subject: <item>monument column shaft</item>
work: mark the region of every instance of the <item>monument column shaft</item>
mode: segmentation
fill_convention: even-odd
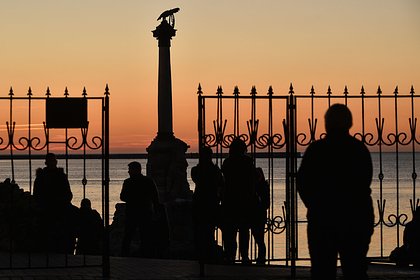
[[[164,137],[173,135],[173,123],[172,100],[172,92],[171,75],[170,52],[170,46],[159,46],[159,57],[158,90],[158,136]]]

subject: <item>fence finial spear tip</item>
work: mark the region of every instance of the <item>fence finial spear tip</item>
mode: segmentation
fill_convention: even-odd
[[[104,95],[109,96],[110,95],[108,83],[107,83],[105,88],[105,92]]]
[[[377,94],[380,95],[382,94],[382,91],[380,85],[378,87]]]
[[[68,97],[69,94],[67,86],[65,87],[64,96],[67,97]]]
[[[251,94],[252,95],[256,95],[257,93],[256,88],[257,87],[253,86],[252,86],[250,95]]]
[[[415,92],[414,90],[414,87],[412,84],[410,92],[413,96]]]
[[[234,94],[236,96],[240,94],[238,86],[235,86],[234,91],[233,95]]]
[[[12,86],[11,85],[9,92],[9,96],[13,96],[14,95]]]
[[[327,94],[330,95],[332,94],[330,84],[328,87]]]
[[[346,84],[344,90],[344,95],[347,95],[348,93],[348,89]]]
[[[32,96],[32,91],[30,85],[29,87],[27,95],[29,96]]]
[[[294,92],[292,82],[290,84],[289,90],[289,94],[294,94]]]
[[[216,94],[220,96],[223,94],[222,86],[219,85],[217,88],[217,90]]]
[[[394,94],[397,95],[398,93],[398,87],[397,85],[394,91]]]
[[[199,83],[198,88],[197,94],[201,95],[203,93],[202,90],[201,83]]]
[[[310,94],[313,95],[315,94],[314,86],[312,84]]]
[[[274,92],[273,93],[273,89],[271,85],[270,84],[268,91],[267,95],[268,94],[270,96],[272,96]]]
[[[85,87],[83,87],[82,96],[85,97],[87,96],[87,92]]]
[[[361,91],[361,95],[364,95],[365,93],[364,87],[362,84]]]
[[[47,98],[48,97],[51,95],[49,87],[47,87],[46,94]]]

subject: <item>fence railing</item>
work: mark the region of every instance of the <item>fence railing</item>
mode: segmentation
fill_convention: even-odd
[[[417,187],[417,170],[420,165],[420,137],[416,119],[420,113],[419,98],[412,87],[406,92],[401,92],[397,87],[392,93],[384,94],[379,86],[377,91],[370,94],[366,93],[363,87],[357,93],[351,93],[346,86],[341,94],[333,94],[329,86],[325,94],[316,93],[313,87],[305,94],[295,93],[292,84],[286,94],[275,94],[271,86],[265,94],[258,94],[256,88],[252,88],[249,94],[241,94],[236,86],[232,95],[224,94],[221,87],[217,88],[216,94],[205,95],[199,85],[198,92],[198,127],[199,145],[213,147],[217,164],[221,165],[224,153],[234,138],[239,137],[247,143],[249,153],[254,159],[257,166],[262,167],[270,183],[271,201],[266,227],[267,257],[270,262],[285,262],[293,265],[295,261],[308,260],[309,256],[306,239],[306,210],[296,192],[295,177],[300,161],[300,156],[310,143],[325,136],[323,116],[328,107],[335,103],[343,103],[349,107],[353,115],[353,127],[350,131],[352,135],[366,144],[371,152],[374,166],[374,178],[371,186],[375,209],[375,229],[368,256],[376,258],[387,258],[392,249],[402,244],[402,233],[406,224],[411,218],[419,202]],[[251,258],[256,256],[256,246],[251,241]],[[348,221],[356,226],[358,221]]]
[[[64,101],[77,99],[86,104],[87,123],[77,128],[52,128],[48,125],[46,109],[50,100],[59,98],[52,95],[48,87],[44,96],[35,96],[30,87],[25,96],[17,96],[11,87],[8,96],[0,96],[0,159],[2,180],[5,180],[1,187],[2,196],[0,213],[1,218],[0,242],[1,246],[0,253],[1,262],[0,269],[46,267],[102,266],[104,276],[109,275],[109,246],[108,237],[109,215],[109,90],[107,85],[104,95],[97,97],[89,96],[85,88],[77,98],[71,97],[67,87],[61,97]],[[101,155],[101,170],[100,174],[101,186],[101,194],[100,205],[103,219],[104,233],[103,248],[101,254],[103,259],[93,259],[85,255],[75,257],[73,253],[56,254],[44,248],[38,248],[22,239],[36,241],[29,235],[38,229],[39,219],[32,195],[34,183],[35,171],[43,161],[48,152],[58,153],[60,162],[66,174],[72,171],[73,166],[69,163],[69,159],[75,155],[80,159],[79,174],[81,188],[72,187],[72,191],[78,193],[77,198],[89,198],[89,182],[87,175],[86,159],[88,154],[94,152]],[[56,112],[60,118],[66,114],[70,114],[67,119],[75,119],[77,112]],[[17,160],[20,168],[16,168]]]

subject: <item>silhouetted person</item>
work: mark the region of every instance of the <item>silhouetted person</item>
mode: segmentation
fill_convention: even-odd
[[[256,170],[256,186],[257,202],[254,214],[253,215],[253,220],[251,230],[253,236],[257,245],[258,249],[258,254],[256,262],[258,264],[265,264],[266,258],[266,247],[264,237],[265,230],[265,226],[267,221],[267,211],[270,205],[270,194],[269,183],[265,179],[265,177],[262,168],[258,167]]]
[[[391,252],[390,259],[400,266],[408,266],[410,263],[415,265],[416,267],[420,267],[420,207],[417,207],[414,213],[412,220],[406,224],[404,231],[403,238],[403,245],[400,247],[398,247]]]
[[[130,244],[134,234],[139,230],[140,244],[140,251],[142,256],[149,257],[153,254],[153,221],[155,214],[155,209],[157,209],[159,204],[158,193],[156,186],[153,180],[145,176],[141,172],[142,170],[140,162],[135,161],[128,164],[128,172],[131,177],[124,181],[120,195],[120,199],[126,203],[126,210],[125,231],[122,246],[122,255],[127,257],[130,253]]]
[[[40,210],[40,215],[41,225],[47,245],[49,250],[60,252],[73,253],[75,242],[75,237],[77,214],[77,207],[73,206],[71,202],[73,196],[71,191],[69,182],[63,169],[57,167],[57,160],[54,153],[47,153],[45,160],[46,167],[37,169],[34,184],[33,195]]]
[[[229,150],[229,156],[224,161],[222,165],[222,170],[225,180],[225,186],[222,197],[222,212],[223,220],[222,230],[226,257],[228,262],[234,262],[236,253],[237,245],[236,238],[237,232],[239,229],[239,249],[243,264],[249,264],[250,262],[248,255],[249,233],[252,221],[252,215],[254,211],[256,203],[255,184],[255,167],[251,158],[245,155],[247,149],[245,142],[238,138],[232,141]]]
[[[56,156],[52,153],[47,153],[45,160],[45,167],[37,169],[34,185],[33,195],[42,210],[49,211],[63,211],[71,202],[73,196],[70,187],[67,176],[64,172],[63,168],[58,168]]]
[[[352,116],[350,110],[343,104],[334,104],[327,110],[325,117],[326,137],[310,144],[305,153],[298,172],[297,185],[300,196],[307,209],[308,229],[307,227],[309,251],[311,259],[311,271],[312,279],[336,279],[337,253],[340,256],[342,271],[345,279],[367,279],[367,262],[366,257],[374,225],[374,215],[371,196],[372,163],[369,151],[363,143],[350,135],[349,130],[352,125]]]
[[[217,226],[221,191],[223,187],[223,176],[220,170],[212,161],[212,149],[204,146],[200,151],[199,165],[194,166],[191,170],[191,177],[195,184],[195,190],[193,196],[193,217],[195,232],[195,239],[198,256],[201,260],[214,261],[217,256],[216,243],[214,235],[215,227]]]
[[[98,255],[102,253],[103,231],[103,223],[100,214],[95,210],[91,208],[91,201],[85,197],[81,202],[79,213],[79,225],[78,238],[76,250],[76,254],[81,254]]]

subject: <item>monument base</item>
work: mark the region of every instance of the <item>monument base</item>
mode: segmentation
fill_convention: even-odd
[[[189,147],[186,143],[170,134],[158,134],[147,149],[148,154],[147,171],[147,175],[154,179],[158,189],[160,201],[164,204],[167,213],[169,226],[170,244],[168,250],[168,255],[172,258],[189,259],[194,257],[194,245],[192,215],[192,192],[189,187],[187,179],[187,170],[188,164],[186,158],[186,152]]]
[[[158,135],[147,149],[148,154],[147,169],[147,176],[148,176],[154,179],[158,189],[161,202],[166,202],[178,199],[184,199],[191,200],[192,194],[187,179],[187,169],[188,165],[185,153],[189,147],[186,143],[172,135]]]

